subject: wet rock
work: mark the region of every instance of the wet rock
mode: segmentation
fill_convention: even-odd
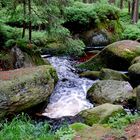
[[[128,76],[127,76],[124,74],[118,71],[110,69],[104,68],[102,69],[101,70],[99,76],[100,79],[103,80],[113,80],[124,81],[128,81],[129,80]]]
[[[80,77],[84,77],[94,80],[99,78],[99,71],[87,71],[82,73],[81,72]]]
[[[59,80],[57,84],[53,93],[50,98],[49,103],[43,112],[42,115],[45,116],[52,118],[60,118],[66,116],[74,116],[80,112],[82,110],[87,109],[93,107],[93,103],[92,105],[86,98],[86,95],[87,91],[92,85],[94,81],[84,78],[79,78],[79,74],[78,76],[75,72],[75,69],[72,64],[74,64],[68,58],[64,57],[51,57],[53,58],[48,58],[48,59],[53,66],[57,69]],[[68,80],[63,80],[66,79]]]
[[[140,55],[140,43],[139,43],[135,41],[127,40],[122,40],[124,41],[119,41],[107,46],[99,53],[88,61],[84,63],[78,65],[77,67],[86,69],[91,70],[99,70],[103,68],[108,68],[117,70],[121,70],[123,71],[127,70],[130,65],[131,65],[131,61],[136,57]]]
[[[85,124],[92,126],[93,124],[102,123],[106,123],[108,121],[109,117],[112,117],[118,114],[119,113],[126,113],[122,106],[120,105],[115,105],[107,103],[106,104],[100,105],[94,108],[85,110],[79,113],[79,114],[85,121],[84,120]]]
[[[135,96],[133,93],[133,89],[131,85],[127,82],[123,81],[111,80],[101,80],[103,81],[99,81],[94,84],[93,85],[88,91],[87,96],[87,97],[90,101],[98,104],[109,103],[121,103],[126,102],[132,98],[136,97]]]
[[[13,70],[6,72],[1,72],[0,75],[0,118],[1,118],[10,114],[12,114],[18,112],[23,111],[39,104],[45,101],[47,101],[48,97],[52,92],[58,79],[57,76],[55,69],[52,67],[47,65],[43,65],[45,66],[42,66],[31,68]],[[4,78],[3,76],[4,74]]]

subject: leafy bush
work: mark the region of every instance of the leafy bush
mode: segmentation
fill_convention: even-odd
[[[68,55],[79,56],[83,54],[84,52],[85,45],[81,40],[77,39],[72,39],[71,35],[70,34],[69,30],[63,27],[58,28],[54,29],[56,30],[52,29],[46,36],[46,40],[44,40],[44,45],[46,46],[42,48],[44,52],[54,55]]]
[[[126,22],[128,24],[130,24],[131,20],[131,16],[128,12],[128,9],[124,9],[120,11],[120,21],[124,23],[125,23],[126,26]],[[122,25],[123,25],[123,24],[122,23]]]
[[[62,127],[58,130],[57,130],[55,134],[57,136],[55,137],[61,140],[72,140],[75,135],[75,131],[71,128],[68,126],[64,126]]]
[[[94,25],[94,24],[98,24],[104,21],[108,21],[106,20],[111,19],[115,20],[118,19],[119,15],[119,10],[115,7],[114,6],[103,3],[98,2],[93,4],[87,4],[80,2],[75,2],[75,4],[73,6],[69,7],[66,8],[65,12],[66,18],[66,22],[79,22],[77,23],[85,25],[91,23]]]
[[[137,27],[137,25],[133,25],[129,24],[130,25],[125,25],[124,30],[122,34],[122,39],[126,39],[135,40],[139,38],[140,38],[140,28]]]
[[[120,114],[115,115],[117,116],[111,117],[109,118],[108,125],[113,128],[122,129],[128,125],[129,124],[136,121],[136,120],[140,118],[140,116],[137,114],[134,115],[130,114],[125,115],[125,114],[120,113]]]

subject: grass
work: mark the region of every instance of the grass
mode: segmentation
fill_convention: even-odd
[[[64,126],[62,127],[54,133],[51,132],[51,127],[47,122],[43,122],[37,123],[33,121],[29,118],[30,117],[24,114],[22,114],[14,118],[11,122],[7,122],[7,121],[3,123],[1,121],[0,126],[1,130],[0,131],[0,140],[71,140],[74,136],[74,130],[71,129],[71,128]]]

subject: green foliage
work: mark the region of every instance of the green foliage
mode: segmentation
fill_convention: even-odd
[[[0,39],[1,37],[0,43],[1,47],[4,46],[5,42],[9,40],[10,39],[14,39],[14,40],[18,38],[19,38],[20,34],[20,31],[16,29],[18,28],[12,28],[12,27],[1,24],[0,25]]]
[[[66,126],[61,127],[58,131],[57,129],[57,132],[54,134],[56,134],[56,138],[60,139],[61,140],[72,140],[73,139],[75,135],[75,131],[71,128]]]
[[[126,26],[126,22],[128,24],[130,24],[131,20],[131,16],[128,12],[128,9],[124,9],[120,11],[120,21],[124,23],[125,23]],[[122,25],[124,25],[123,23]]]
[[[66,48],[65,52],[66,51],[65,53],[69,55],[75,56],[79,56],[83,55],[85,46],[83,42],[82,41],[77,39],[78,40],[73,40],[72,38],[68,38],[65,43],[66,47]]]
[[[1,128],[2,128],[0,132],[0,139],[3,140],[47,140],[45,139],[49,140],[53,140],[54,138],[54,136],[50,133],[49,128],[49,126],[47,122],[43,123],[44,124],[38,123],[40,124],[35,124],[31,121],[29,117],[24,115],[22,115],[15,117],[12,121],[12,122],[1,123]]]
[[[67,7],[65,11],[66,19],[66,21],[71,22],[76,22],[80,24],[84,24],[83,25],[91,23],[94,24],[98,24],[107,20],[111,18],[111,19],[116,20],[114,19],[118,19],[119,15],[119,10],[115,7],[111,5],[106,4],[108,3],[103,3],[99,2],[92,4],[87,4],[80,2],[75,2],[71,7]]]
[[[85,45],[81,40],[77,39],[72,39],[72,38],[68,29],[62,27],[53,29],[48,33],[47,32],[46,38],[42,44],[42,46],[44,42],[45,47],[42,49],[46,52],[53,55],[67,55],[78,56],[83,55],[84,51]]]
[[[120,113],[120,114],[115,115],[117,116],[111,117],[109,119],[108,124],[111,128],[122,129],[128,125],[129,124],[133,122],[134,122],[140,118],[140,116],[137,114],[134,115],[130,114],[125,115],[125,114]]]
[[[71,127],[65,126],[62,127],[54,133],[51,132],[51,126],[46,122],[41,122],[37,123],[31,120],[30,117],[24,114],[21,114],[16,117],[10,122],[1,122],[0,125],[1,130],[0,131],[0,140],[72,140],[75,134],[75,131],[70,128]]]
[[[129,25],[126,24],[124,28],[124,30],[122,35],[122,39],[126,39],[135,40],[139,38],[140,38],[140,27],[139,29],[137,25],[133,25],[129,24]]]

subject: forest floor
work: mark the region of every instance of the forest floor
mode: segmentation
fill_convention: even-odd
[[[89,128],[77,133],[76,138],[75,136],[74,140],[140,140],[140,120],[127,126],[124,130],[120,130],[119,134],[117,131],[119,130],[115,131],[114,129],[113,132],[110,128],[106,128],[101,126],[94,126],[90,128]]]

